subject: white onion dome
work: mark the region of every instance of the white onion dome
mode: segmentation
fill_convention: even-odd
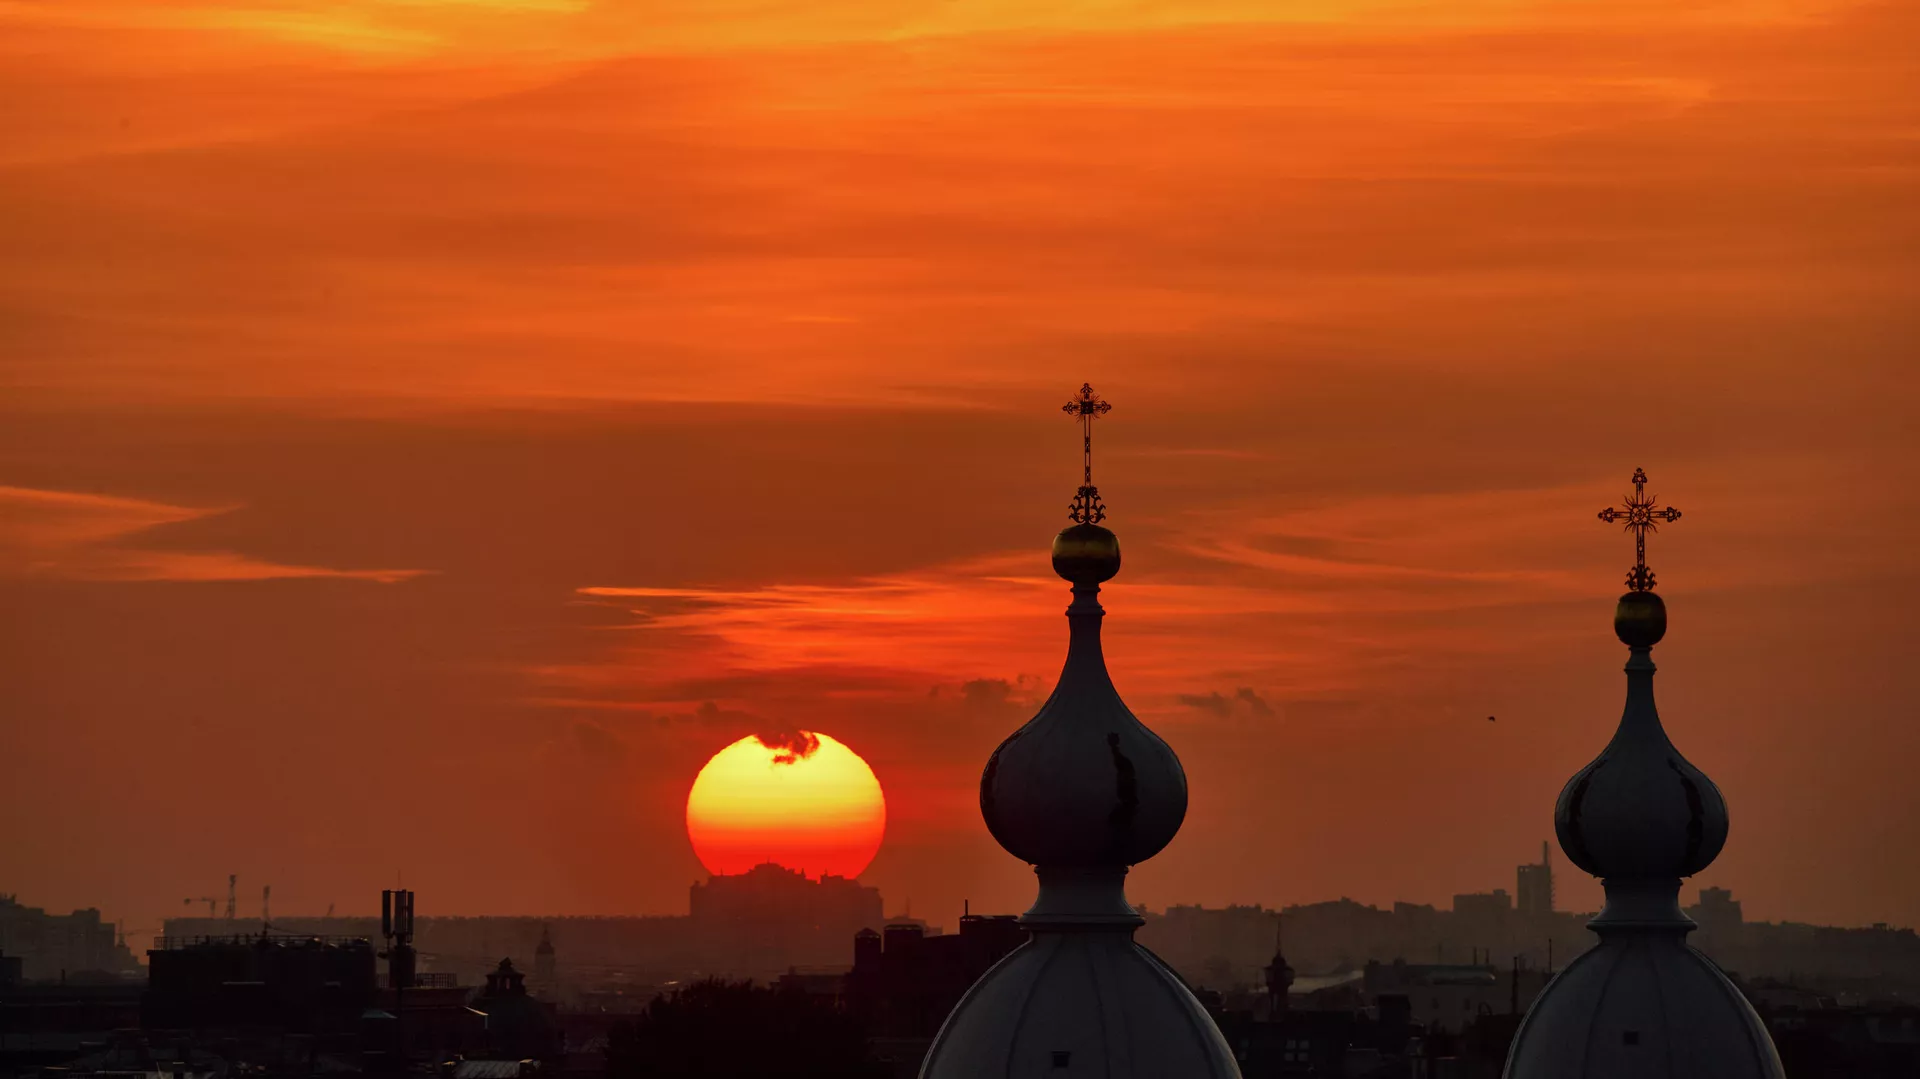
[[[1630,648],[1627,700],[1621,723],[1605,750],[1566,784],[1555,807],[1555,826],[1559,842],[1571,861],[1585,871],[1602,878],[1691,876],[1703,870],[1718,856],[1728,835],[1728,815],[1723,797],[1713,782],[1674,747],[1661,723],[1654,704],[1651,647],[1665,634],[1665,603],[1653,592],[1630,592],[1621,598],[1615,620],[1616,632]]]
[[[1112,684],[1101,649],[1100,630],[1104,612],[1097,599],[1100,584],[1119,570],[1119,547],[1113,533],[1099,525],[1080,524],[1063,531],[1054,543],[1054,568],[1074,584],[1068,655],[1056,688],[1032,720],[1008,737],[992,754],[981,776],[981,813],[993,837],[1012,854],[1038,867],[1128,867],[1160,852],[1180,829],[1187,806],[1186,778],[1175,752],[1132,714]]]
[[[1623,595],[1615,616],[1616,633],[1629,647],[1627,700],[1620,724],[1605,750],[1566,784],[1555,809],[1556,833],[1570,861],[1603,880],[1607,903],[1589,926],[1601,940],[1546,986],[1515,1035],[1504,1073],[1505,1079],[1783,1079],[1782,1065],[1764,1026],[1745,996],[1709,958],[1685,942],[1695,925],[1678,907],[1681,878],[1702,871],[1719,853],[1729,833],[1726,805],[1715,784],[1680,754],[1665,733],[1653,701],[1651,648],[1665,634],[1666,606],[1650,589]]]

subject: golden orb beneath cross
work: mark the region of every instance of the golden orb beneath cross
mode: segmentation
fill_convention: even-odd
[[[1076,524],[1061,531],[1052,543],[1052,566],[1059,576],[1075,584],[1099,584],[1114,577],[1120,569],[1121,559],[1117,538],[1113,532],[1097,524]]]

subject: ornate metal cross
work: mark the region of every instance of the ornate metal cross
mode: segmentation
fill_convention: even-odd
[[[1599,512],[1598,518],[1605,522],[1625,521],[1624,529],[1634,532],[1636,543],[1636,566],[1628,572],[1626,580],[1630,591],[1639,592],[1651,591],[1655,583],[1654,575],[1645,562],[1646,533],[1657,530],[1657,521],[1673,522],[1681,518],[1681,511],[1671,507],[1656,507],[1654,497],[1645,494],[1646,474],[1643,469],[1636,468],[1632,478],[1634,493],[1625,497],[1625,508],[1610,507]]]
[[[1104,520],[1105,514],[1097,489],[1092,483],[1091,462],[1091,433],[1093,421],[1111,410],[1111,403],[1099,398],[1089,383],[1083,385],[1077,395],[1063,406],[1063,411],[1079,420],[1083,430],[1083,483],[1070,507],[1069,518],[1079,524],[1094,524]]]

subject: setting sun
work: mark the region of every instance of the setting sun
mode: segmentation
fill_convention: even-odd
[[[876,854],[884,834],[886,812],[883,791],[868,763],[844,744],[824,734],[801,732],[791,739],[767,741],[756,735],[745,737],[716,753],[695,779],[687,803],[687,829],[698,859],[713,874],[737,874],[768,861],[815,876],[826,874],[854,877],[863,872]]]

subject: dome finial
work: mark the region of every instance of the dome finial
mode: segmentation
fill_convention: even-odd
[[[1079,420],[1083,434],[1083,482],[1069,508],[1069,519],[1075,523],[1059,533],[1053,542],[1052,561],[1056,574],[1077,585],[1096,586],[1114,577],[1120,568],[1120,553],[1116,535],[1099,523],[1106,517],[1105,507],[1092,480],[1091,432],[1093,421],[1111,410],[1111,404],[1098,396],[1089,383],[1084,383],[1077,395],[1063,406],[1063,411]]]

